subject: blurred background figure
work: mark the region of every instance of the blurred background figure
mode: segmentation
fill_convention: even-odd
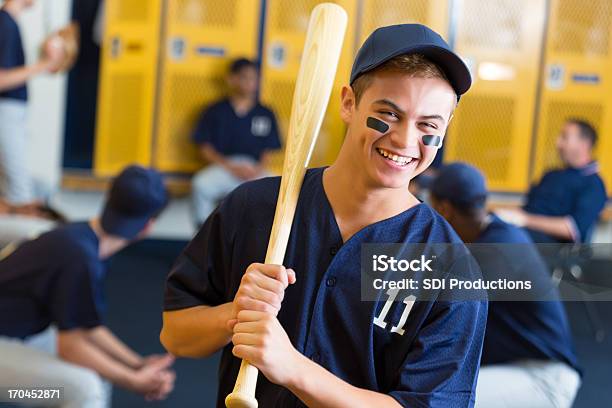
[[[172,391],[175,375],[169,368],[174,361],[170,355],[141,356],[118,339],[104,324],[106,304],[104,284],[107,259],[133,242],[147,236],[155,220],[167,204],[168,196],[160,174],[153,170],[133,166],[127,168],[114,180],[101,216],[85,222],[70,223],[23,244],[0,262],[0,383],[1,387],[64,387],[66,407],[106,407],[110,405],[111,391],[110,383],[141,394],[149,400],[164,399]]]
[[[568,321],[562,303],[558,301],[541,301],[520,299],[523,301],[494,301],[498,297],[490,295],[489,310],[476,396],[476,407],[561,407],[570,408],[581,383],[580,371],[572,342]],[[484,177],[476,168],[463,163],[452,163],[442,168],[431,184],[430,196],[432,205],[453,227],[464,242],[476,244],[503,244],[491,245],[486,248],[472,247],[472,253],[479,264],[485,279],[532,280],[534,287],[545,287],[548,300],[550,296],[550,273],[526,232],[515,226],[507,223],[486,210],[487,190]],[[516,268],[518,255],[521,267]],[[558,294],[554,288],[554,297],[558,299]]]
[[[548,171],[539,182],[531,187],[526,198],[527,202],[522,209],[508,210],[500,210],[496,213],[506,221],[526,228],[534,241],[542,243],[567,242],[589,242],[595,225],[607,201],[607,196],[604,184],[599,174],[599,165],[593,158],[593,150],[597,142],[597,133],[593,126],[584,120],[570,119],[565,123],[557,140],[556,146],[564,168]]]
[[[64,59],[63,49],[55,47],[47,47],[39,60],[32,64],[26,66],[21,34],[16,21],[22,12],[33,5],[34,0],[6,0],[0,9],[0,197],[4,197],[9,202],[19,204],[30,202],[35,199],[34,186],[27,165],[26,120],[28,95],[26,85],[28,80],[37,75],[46,72],[56,72],[60,67]]]
[[[66,223],[66,218],[60,213],[46,205],[38,203],[32,203],[20,205],[11,204],[0,197],[0,249],[12,243],[16,244],[23,240],[33,238],[51,229],[57,224]]]
[[[192,195],[195,221],[197,225],[201,224],[213,210],[220,199],[243,182],[265,176],[270,153],[281,148],[276,118],[272,111],[257,100],[258,70],[256,63],[244,58],[238,58],[231,63],[227,79],[228,88],[230,92],[228,97],[209,106],[202,114],[193,133],[192,139],[198,146],[202,158],[209,164],[195,175],[192,182]]]

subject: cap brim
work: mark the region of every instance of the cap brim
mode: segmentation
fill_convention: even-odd
[[[366,72],[370,71],[383,64],[394,57],[405,54],[421,54],[441,68],[446,75],[458,96],[462,95],[469,90],[472,83],[472,79],[471,74],[467,66],[459,56],[450,50],[432,44],[425,45],[413,46],[400,49],[377,62],[377,64],[370,66],[365,70],[359,73],[358,76]],[[355,81],[353,77],[350,82]]]
[[[128,217],[113,210],[114,209],[107,208],[103,213],[100,221],[104,231],[110,234],[119,236],[130,240],[135,238],[143,229],[146,225],[150,218],[149,216],[133,217]]]

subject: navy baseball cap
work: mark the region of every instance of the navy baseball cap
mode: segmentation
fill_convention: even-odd
[[[426,26],[419,24],[401,24],[377,28],[367,39],[359,50],[356,57],[351,71],[350,84],[354,82],[357,77],[376,68],[394,57],[405,54],[421,54],[434,63],[443,71],[454,89],[458,98],[470,88],[472,81],[469,69],[460,57],[452,51],[450,47],[441,36]]]
[[[257,63],[256,61],[245,58],[237,58],[231,62],[229,69],[230,74],[235,74],[241,71],[244,67],[249,67],[257,69]]]
[[[447,200],[453,204],[461,206],[469,206],[484,207],[487,195],[487,191],[485,179],[481,172],[473,166],[460,162],[455,162],[442,167],[432,183],[430,189],[431,194],[438,199]]]
[[[155,170],[136,166],[129,166],[118,175],[112,183],[101,218],[101,225],[105,232],[128,239],[134,239],[143,229],[149,220],[157,216],[168,203],[168,193],[160,173]]]

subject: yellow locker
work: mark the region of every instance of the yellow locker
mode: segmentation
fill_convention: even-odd
[[[155,144],[154,165],[162,171],[175,172],[192,172],[202,167],[202,163],[194,145],[191,141],[191,133],[197,119],[204,108],[210,103],[225,95],[225,78],[230,60],[239,57],[256,58],[257,52],[261,3],[255,0],[168,0],[165,16],[165,32],[163,48],[163,67],[160,75],[158,109]]]
[[[461,99],[446,140],[445,161],[464,161],[479,167],[486,176],[489,188],[495,191],[524,191],[527,187],[537,90],[538,76],[546,10],[546,0],[505,0],[495,1],[465,0],[456,4],[456,36],[455,49],[464,58],[472,73],[473,85],[470,91]]]
[[[101,53],[101,69],[96,126],[94,169],[96,175],[104,176],[113,175],[127,164],[136,163],[149,166],[151,160],[152,119],[154,106],[161,8],[162,0],[106,0],[105,5],[106,26]]]
[[[293,1],[277,0],[268,0],[267,5],[262,66],[261,98],[263,103],[271,107],[276,114],[283,139],[287,134],[294,88],[299,68],[302,48],[304,44],[310,13],[315,6],[322,1],[316,0],[297,0]],[[343,85],[348,83],[354,52],[355,32],[356,0],[333,0],[348,12],[349,20],[343,48],[333,89],[327,111],[311,161],[310,166],[314,167],[330,164],[335,158],[341,145],[345,131],[344,125],[339,116],[340,102],[340,92]],[[282,154],[278,153],[272,164],[274,170],[280,172],[282,165]]]
[[[359,46],[363,43],[369,34],[379,27],[389,25],[409,23],[418,23],[426,25],[447,39],[448,25],[448,8],[449,0],[362,0],[361,5],[361,23],[359,29]]]
[[[545,171],[560,165],[555,145],[556,140],[563,122],[570,117],[582,118],[591,122],[599,133],[599,143],[596,153],[602,167],[602,174],[609,193],[612,186],[612,11],[612,3],[608,0],[593,0],[586,2],[578,0],[552,0],[547,39],[545,61],[545,70],[541,87],[541,113],[537,131],[535,160],[532,180],[537,181]]]

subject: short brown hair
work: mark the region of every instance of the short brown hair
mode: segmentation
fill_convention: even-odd
[[[378,67],[357,77],[351,85],[355,96],[355,104],[357,105],[366,89],[371,85],[374,75],[378,72],[396,72],[408,75],[412,77],[425,78],[440,78],[450,83],[446,75],[441,68],[421,54],[404,54],[395,57],[387,61]]]
[[[588,141],[592,147],[596,146],[598,137],[597,132],[592,124],[585,120],[580,118],[569,118],[565,123],[575,124],[579,129],[581,138]]]

